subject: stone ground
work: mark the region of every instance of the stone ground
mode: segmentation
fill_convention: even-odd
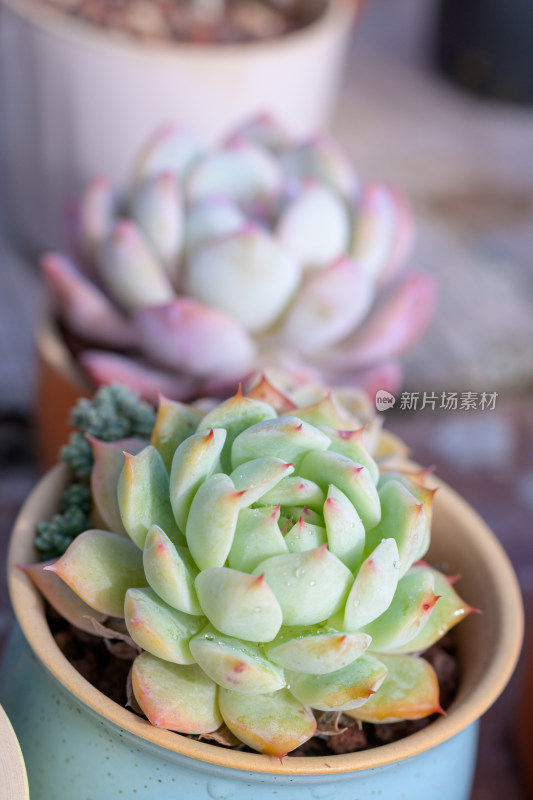
[[[422,463],[438,465],[438,474],[474,505],[502,541],[513,562],[526,598],[533,604],[533,547],[530,540],[533,508],[533,324],[533,163],[530,156],[533,137],[533,111],[481,102],[459,92],[409,62],[404,53],[391,48],[387,58],[370,47],[375,31],[369,23],[361,32],[351,55],[334,129],[358,163],[362,175],[383,177],[401,183],[416,208],[420,228],[415,260],[440,278],[441,300],[435,324],[427,338],[407,359],[406,390],[499,392],[494,411],[400,411],[388,412],[391,427],[411,444],[415,459]],[[9,531],[18,507],[37,478],[30,417],[33,379],[33,330],[42,295],[33,265],[16,253],[5,235],[0,237],[0,559],[3,563]],[[513,729],[522,678],[519,670],[504,695],[484,717],[473,800],[523,800],[526,796],[519,777],[513,743]],[[11,620],[4,577],[0,578],[0,650]],[[408,22],[398,30],[396,45],[410,36]],[[417,0],[405,3],[408,16]]]

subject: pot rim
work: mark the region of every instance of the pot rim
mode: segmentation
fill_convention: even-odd
[[[325,757],[286,757],[283,761],[269,756],[226,749],[194,740],[173,732],[153,727],[150,723],[109,699],[82,677],[57,647],[46,621],[43,601],[37,589],[17,564],[28,562],[32,548],[30,537],[34,535],[36,520],[55,511],[59,493],[68,482],[68,471],[64,465],[57,465],[45,475],[33,490],[19,513],[12,533],[8,555],[8,580],[11,599],[16,617],[30,646],[49,672],[82,703],[118,727],[164,749],[196,760],[237,770],[282,775],[330,775],[379,767],[414,756],[440,744],[457,734],[481,716],[500,695],[512,674],[520,652],[523,634],[523,609],[520,589],[511,564],[500,543],[475,511],[442,481],[433,480],[438,489],[438,504],[464,519],[468,533],[490,581],[496,601],[501,636],[493,642],[493,654],[484,654],[482,676],[471,692],[455,700],[448,713],[420,731],[395,742],[364,751]],[[483,615],[475,621],[482,625]]]
[[[0,704],[0,739],[2,743],[2,753],[0,757],[0,788],[4,789],[11,800],[29,800],[29,788],[24,759],[16,734],[6,713]]]
[[[323,0],[323,7],[316,19],[307,25],[288,34],[270,39],[229,44],[203,44],[183,42],[147,42],[136,39],[131,35],[102,28],[57,9],[46,5],[39,0],[0,0],[0,5],[4,5],[16,15],[51,35],[70,40],[79,47],[84,44],[119,49],[148,57],[164,56],[168,58],[191,60],[211,58],[222,59],[235,58],[248,59],[253,51],[266,56],[276,56],[283,50],[303,46],[315,40],[334,35],[349,28],[366,0]]]

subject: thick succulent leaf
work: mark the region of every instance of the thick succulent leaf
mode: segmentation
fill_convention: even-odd
[[[192,557],[201,571],[211,567],[223,567],[231,549],[242,499],[241,493],[237,491],[230,477],[222,473],[216,473],[205,480],[196,493],[192,501],[186,524],[186,539]]]
[[[330,391],[332,397],[335,402],[351,420],[361,420],[359,428],[366,424],[366,429],[365,434],[368,447],[369,446],[368,437],[373,424],[377,424],[380,431],[384,420],[375,414],[375,406],[373,401],[364,390],[357,386],[343,386]],[[351,425],[349,430],[353,429]]]
[[[243,742],[255,750],[265,754],[281,758],[314,735],[316,728],[316,721],[310,709],[302,705],[285,689],[272,693],[256,695],[248,695],[220,688],[219,693],[220,710],[228,728]]]
[[[300,553],[291,553],[266,559],[254,569],[254,575],[263,575],[278,601],[283,613],[283,625],[311,625],[325,620],[336,612],[343,606],[353,581],[352,573],[342,562],[329,552],[325,546]]]
[[[439,598],[428,620],[418,634],[406,644],[395,648],[394,653],[406,653],[423,652],[433,645],[440,639],[454,626],[473,611],[473,608],[462,600],[453,587],[450,581],[440,571],[424,566],[414,566],[410,571],[410,575],[420,572],[429,572],[433,576],[435,584],[435,592]]]
[[[227,433],[221,457],[222,469],[228,472],[231,470],[231,453],[234,440],[245,429],[260,422],[278,417],[275,410],[267,403],[260,400],[242,396],[240,389],[237,394],[219,405],[207,414],[199,424],[198,429],[200,431],[212,428],[224,428]]]
[[[227,747],[237,748],[242,744],[234,735],[224,723],[223,723],[221,727],[215,731],[211,733],[202,734],[201,739],[204,741],[212,741]]]
[[[331,451],[312,451],[305,456],[300,467],[300,472],[302,476],[315,482],[320,486],[327,490],[332,483],[343,492],[354,506],[366,528],[373,528],[380,520],[381,512],[379,496],[371,475],[368,469],[346,457]]]
[[[186,176],[196,161],[201,157],[203,148],[195,136],[189,132],[174,125],[166,125],[159,130],[147,144],[140,156],[137,164],[136,173],[137,180],[141,181],[166,172],[173,173],[178,179]]]
[[[49,561],[19,566],[31,580],[58,614],[74,626],[89,633],[94,633],[93,621],[102,622],[106,619],[107,614],[96,611],[86,603],[54,572],[49,569],[56,563],[57,558]]]
[[[40,265],[42,273],[56,303],[60,314],[70,330],[87,340],[96,344],[104,344],[121,348],[135,346],[137,341],[135,332],[131,325],[96,285],[82,275],[68,257],[55,253],[48,253],[41,258]]]
[[[217,196],[226,196],[245,209],[253,210],[258,206],[270,207],[273,198],[280,193],[282,185],[282,175],[278,161],[267,151],[253,144],[240,140],[225,148],[211,153],[198,164],[192,172],[187,182],[186,192],[189,203],[193,204]]]
[[[157,405],[160,392],[179,399],[187,399],[194,395],[198,388],[196,381],[193,377],[174,374],[154,368],[139,360],[108,351],[86,350],[78,356],[78,361],[93,383],[98,386],[119,383],[128,387],[142,398],[153,405]]]
[[[219,196],[206,199],[190,208],[186,217],[186,248],[189,253],[210,240],[235,233],[243,228],[247,219],[238,206],[226,197]]]
[[[179,528],[185,531],[187,519],[192,501],[198,489],[203,483],[218,467],[221,453],[226,437],[226,431],[222,428],[212,428],[204,432],[193,434],[182,442],[176,450],[172,462],[169,485],[170,489],[170,500],[174,516]]]
[[[284,513],[287,519],[299,520],[302,519],[306,523],[323,526],[324,522],[323,516],[305,506],[284,506]],[[264,508],[259,509],[264,512]],[[328,545],[328,549],[332,550]]]
[[[268,112],[261,112],[250,119],[246,121],[230,134],[227,140],[228,143],[245,140],[275,152],[279,151],[288,147],[290,141],[287,132],[280,126],[279,121]]]
[[[194,584],[198,571],[186,547],[175,546],[166,534],[158,526],[154,525],[149,530],[146,539],[143,554],[143,562],[146,578],[151,587],[167,604],[189,615],[201,615],[202,611],[198,602]]]
[[[365,543],[365,529],[360,517],[354,506],[343,492],[334,485],[329,485],[327,499],[324,504],[323,512],[329,550],[351,570],[355,570],[360,563]]]
[[[252,572],[255,567],[267,558],[288,552],[287,545],[278,525],[279,509],[273,511],[267,515],[256,509],[243,509],[239,514],[232,546],[228,558],[229,566],[233,569],[248,573]]]
[[[351,224],[347,206],[337,192],[325,185],[310,181],[302,186],[301,190],[295,197],[291,198],[282,212],[276,227],[276,234],[285,247],[292,253],[305,269],[315,270],[323,268],[346,252],[351,232]]]
[[[342,625],[343,630],[355,631],[370,623],[386,611],[389,607],[394,597],[399,579],[399,558],[397,544],[393,538],[383,540],[363,563],[357,574],[346,603]]]
[[[216,629],[229,636],[253,642],[264,642],[272,640],[277,634],[282,624],[282,612],[278,600],[266,582],[262,574],[257,577],[228,568],[221,567],[207,569],[201,572],[196,579],[195,586],[200,604],[205,615]]]
[[[223,723],[217,701],[218,686],[196,665],[180,665],[165,661],[146,652],[141,654],[135,659],[132,669],[132,687],[137,702],[152,725],[166,729],[188,734],[200,734],[214,731]]]
[[[154,525],[160,526],[176,544],[184,543],[183,535],[178,529],[173,515],[169,497],[169,478],[160,454],[153,446],[149,445],[136,455],[125,454],[125,463],[118,482],[118,500],[122,522],[128,534],[138,547],[143,548],[148,530]]]
[[[78,210],[78,236],[83,254],[92,261],[101,245],[107,238],[112,228],[115,210],[115,201],[109,180],[101,175],[91,180],[81,195]]]
[[[417,560],[423,557],[426,553],[429,547],[433,512],[433,503],[437,488],[431,489],[425,486],[425,481],[432,470],[424,470],[417,472],[384,472],[380,477],[378,485],[379,492],[386,485],[392,481],[396,481],[405,487],[423,506],[426,519],[426,528],[425,535],[422,539],[417,555]]]
[[[92,628],[90,632],[94,635],[106,640],[107,650],[117,657],[131,662],[140,651],[140,649],[128,634],[125,623],[122,619],[112,618],[104,623],[99,622],[94,616],[89,618]]]
[[[314,675],[286,670],[286,677],[292,694],[301,702],[318,710],[331,711],[343,711],[356,708],[362,705],[379,689],[385,678],[387,670],[384,664],[372,656],[364,653],[355,660],[341,669],[326,674]]]
[[[261,458],[256,458],[241,464],[233,470],[230,477],[234,484],[237,491],[241,492],[240,507],[245,508],[260,500],[265,495],[270,492],[286,477],[291,475],[294,471],[293,465],[273,456],[268,456]]]
[[[420,273],[411,273],[387,293],[374,308],[361,327],[352,335],[325,356],[327,368],[331,370],[346,371],[360,370],[398,356],[415,344],[425,332],[433,316],[436,298],[436,286],[432,276]]]
[[[410,450],[408,446],[397,436],[389,431],[381,430],[376,438],[375,446],[372,452],[374,459],[382,465],[385,462],[395,463],[395,461],[401,462],[408,459]]]
[[[253,509],[249,509],[243,510],[247,512],[251,511],[260,513],[265,516],[271,516],[275,521],[279,523],[282,518],[280,504],[268,506],[259,505]],[[240,519],[242,515],[238,518]]]
[[[289,416],[284,416],[279,418],[270,419],[249,427],[245,430],[234,440],[231,453],[231,461],[234,468],[246,461],[262,456],[276,456],[298,466],[300,460],[307,451],[317,449],[327,449],[330,445],[329,438],[315,427],[295,417]]]
[[[179,445],[196,431],[199,422],[205,414],[201,409],[165,397],[160,394],[156,422],[152,431],[150,444],[156,448],[162,457],[166,470],[170,473],[175,452]]]
[[[116,222],[108,238],[99,251],[96,263],[99,275],[104,285],[115,300],[128,311],[133,311],[144,306],[168,303],[174,298],[174,291],[163,267],[157,260],[135,224],[127,220],[123,219]]]
[[[314,482],[296,475],[285,478],[270,492],[264,495],[261,499],[261,504],[271,505],[279,503],[283,507],[288,506],[307,507],[315,511],[321,511],[326,498],[324,493],[320,487]]]
[[[284,537],[290,528],[294,523],[294,518],[289,516],[280,514],[279,518],[278,523],[281,529],[282,534]]]
[[[225,314],[185,297],[176,297],[170,303],[150,306],[137,310],[132,321],[137,333],[141,350],[152,361],[164,367],[196,376],[240,376],[250,369],[255,353],[255,346],[247,332],[240,323]]]
[[[295,403],[278,389],[263,375],[252,387],[246,391],[246,397],[262,401],[268,404],[279,414],[286,414],[297,407]]]
[[[208,626],[194,637],[190,643],[191,651],[196,661],[208,676],[220,686],[238,692],[249,694],[259,694],[276,691],[285,687],[284,671],[267,659],[258,646],[235,638],[222,635],[212,627]]]
[[[439,686],[437,676],[431,665],[423,659],[411,656],[380,654],[380,661],[387,667],[387,675],[378,692],[371,696],[361,708],[345,712],[350,716],[365,722],[386,724],[404,720],[419,719],[441,711],[439,700]]]
[[[146,442],[138,439],[127,439],[110,442],[105,442],[87,435],[93,451],[94,463],[91,473],[91,494],[97,510],[102,520],[112,532],[128,535],[122,523],[117,493],[119,480],[125,461],[125,452],[135,455],[146,447]]]
[[[384,538],[395,538],[398,547],[400,566],[399,575],[403,576],[417,559],[422,555],[423,546],[429,543],[429,522],[426,516],[423,504],[418,501],[409,491],[406,487],[396,480],[390,480],[379,491],[382,514],[380,523],[368,534],[367,541],[370,548],[374,547]]]
[[[412,248],[414,231],[411,214],[401,194],[392,187],[386,184],[371,183],[364,186],[354,223],[353,239],[350,252],[370,277],[382,284],[391,280],[407,260]]]
[[[387,610],[370,624],[364,627],[364,631],[372,637],[372,650],[379,652],[395,652],[413,640],[418,633],[423,630],[429,619],[439,598],[435,591],[435,581],[434,576],[428,569],[409,572],[399,581],[395,595]]]
[[[227,314],[253,333],[261,332],[271,326],[285,309],[297,290],[300,279],[300,265],[269,233],[257,226],[249,225],[238,232],[219,239],[209,241],[191,253],[184,278],[184,289],[190,296],[207,305]]]
[[[330,445],[328,449],[346,457],[357,463],[361,464],[367,468],[375,484],[378,484],[379,474],[379,469],[374,459],[369,451],[366,439],[366,426],[357,430],[337,430],[326,426],[322,426],[321,430],[330,438]]]
[[[370,280],[355,262],[347,258],[342,257],[309,278],[301,287],[291,306],[287,312],[280,327],[280,341],[286,340],[300,352],[313,357],[316,352],[329,348],[349,335],[362,321],[371,307],[374,297],[374,290]]]
[[[180,664],[192,664],[196,662],[189,648],[189,641],[205,624],[205,618],[186,614],[168,605],[150,588],[130,589],[126,592],[124,608],[125,621],[130,635],[134,642],[144,650],[162,659]]]
[[[92,529],[77,536],[60,559],[46,568],[56,574],[90,607],[103,614],[115,617],[124,617],[124,599],[127,589],[147,586],[142,561],[142,553],[133,542],[119,535],[102,530]]]
[[[304,409],[311,404],[315,404],[326,397],[327,391],[318,372],[300,362],[290,361],[291,367],[278,366],[265,368],[265,373],[270,381],[272,381],[284,391],[288,393],[296,405],[293,416],[299,416],[296,410]]]
[[[311,405],[298,408],[292,412],[292,415],[319,428],[324,426],[340,430],[357,430],[361,428],[361,423],[359,419],[351,414],[337,401],[332,393],[328,392],[327,394]]]
[[[264,645],[265,652],[270,659],[284,668],[289,670],[312,674],[324,674],[342,669],[360,656],[368,647],[371,641],[368,635],[361,633],[341,633],[318,626],[310,627],[290,627],[282,628],[275,640]]]
[[[306,522],[301,516],[285,536],[285,542],[290,553],[303,552],[318,548],[325,544],[327,540],[326,531],[324,527]]]
[[[309,141],[286,150],[281,156],[282,164],[285,172],[288,177],[302,180],[313,179],[326,184],[337,190],[346,200],[353,200],[359,193],[359,182],[348,157],[336,142],[330,137],[326,135],[320,135]]]
[[[431,510],[433,502],[437,489],[428,488],[426,484],[433,471],[433,467],[415,470],[404,469],[399,465],[395,471],[392,470],[384,473],[380,476],[379,487],[391,480],[396,480],[404,485],[419,501],[423,503],[426,510]]]
[[[364,391],[368,396],[374,399],[379,391],[384,389],[395,396],[399,395],[404,382],[404,371],[402,365],[396,356],[392,356],[390,359],[368,367],[360,369],[347,370],[330,368],[320,353],[320,364],[324,380],[330,384],[342,382],[355,385],[357,389]],[[336,350],[331,349],[332,354],[336,355]],[[376,422],[372,421],[373,427],[377,427]]]
[[[169,172],[165,172],[148,179],[136,189],[131,206],[132,216],[142,231],[156,256],[165,268],[174,286],[178,286],[179,276],[180,256],[183,244],[184,232],[183,204],[179,187],[174,175]]]

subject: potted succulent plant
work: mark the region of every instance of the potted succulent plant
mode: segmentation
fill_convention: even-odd
[[[62,211],[64,203],[99,169],[122,183],[131,157],[153,129],[178,113],[183,123],[209,139],[219,136],[241,119],[261,111],[274,112],[297,135],[308,135],[326,125],[334,102],[352,24],[361,0],[299,0],[276,3],[272,0],[184,1],[127,0],[121,3],[105,0],[90,3],[41,0],[2,0],[2,24],[0,84],[10,208],[19,233],[35,247],[54,246],[63,230]],[[258,35],[243,37],[254,40],[221,42],[204,34],[209,27],[220,30],[226,39],[233,6],[239,6],[236,27],[252,15]],[[201,16],[202,38],[184,30],[182,23]],[[280,25],[272,25],[272,13],[283,19]]]
[[[0,705],[0,790],[1,796],[13,800],[29,800],[28,784],[24,760],[19,744],[10,722],[3,708]]]
[[[277,381],[320,380],[326,385],[357,384],[373,394],[377,388],[397,390],[401,375],[399,356],[419,340],[433,316],[435,285],[429,274],[405,270],[412,246],[413,226],[409,208],[398,190],[379,181],[361,184],[347,156],[335,141],[325,135],[306,141],[290,139],[272,118],[261,117],[244,124],[219,147],[205,152],[195,137],[180,128],[166,128],[157,133],[138,157],[128,194],[117,197],[108,179],[94,179],[81,197],[72,234],[72,257],[49,252],[42,260],[42,271],[54,300],[55,318],[61,324],[61,336],[54,336],[52,318],[36,340],[43,364],[42,395],[38,401],[45,437],[70,404],[73,390],[84,394],[91,386],[119,381],[156,403],[158,390],[175,399],[187,400],[204,395],[225,396],[254,370],[262,369]],[[46,462],[52,463],[65,435],[49,440]],[[65,363],[60,392],[51,382],[59,364]],[[77,354],[78,380],[72,383],[73,364],[65,343]]]
[[[0,690],[25,748],[32,790],[66,800],[82,790],[88,798],[143,795],[167,799],[173,792],[202,798],[374,796],[467,799],[475,757],[477,720],[506,684],[517,658],[522,634],[521,599],[515,576],[499,544],[471,509],[442,483],[435,498],[426,473],[391,461],[391,441],[382,441],[375,423],[364,429],[333,393],[302,407],[264,381],[210,409],[162,400],[150,441],[100,442],[93,438],[92,498],[98,526],[78,535],[59,559],[33,565],[36,521],[55,511],[68,478],[64,468],[54,469],[36,489],[16,523],[9,556],[11,597],[21,629],[12,637],[3,666]],[[430,563],[446,564],[448,576],[462,573],[462,590],[484,610],[459,625],[455,644],[462,677],[449,711],[415,734],[383,746],[349,754],[308,757],[285,755],[317,732],[328,735],[341,713],[371,723],[421,717],[441,710],[434,671],[419,655],[472,609],[456,594],[452,580]],[[36,584],[56,609],[78,628],[119,640],[132,649],[130,712],[111,701],[81,676],[54,643]]]

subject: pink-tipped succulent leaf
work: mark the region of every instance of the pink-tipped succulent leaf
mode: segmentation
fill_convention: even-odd
[[[247,331],[234,319],[210,307],[185,297],[178,297],[168,304],[151,306],[138,310],[133,318],[142,351],[152,362],[173,371],[198,377],[205,377],[221,375],[239,376],[247,373],[254,364],[255,346]]]
[[[70,259],[60,254],[50,253],[42,257],[40,264],[42,272],[50,289],[59,314],[67,326],[76,334],[95,344],[105,344],[118,348],[132,348],[137,344],[137,337],[132,325],[98,287],[78,271]]]
[[[104,350],[85,350],[79,357],[80,364],[96,386],[100,386],[115,383],[123,384],[152,404],[157,404],[159,395],[163,394],[170,397],[178,397],[190,400],[195,394],[197,386],[193,377],[185,375],[167,372],[156,368],[148,363],[132,357]]]

